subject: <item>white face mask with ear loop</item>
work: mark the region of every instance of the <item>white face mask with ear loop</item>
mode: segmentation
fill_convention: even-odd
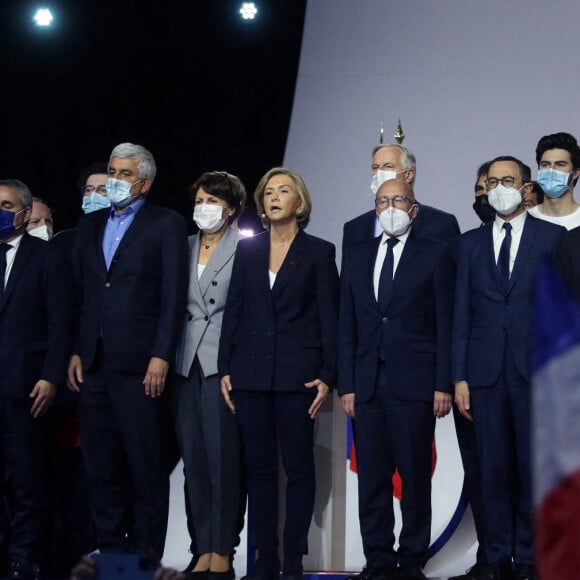
[[[488,192],[488,199],[489,203],[496,211],[499,215],[508,215],[514,212],[522,202],[521,190],[516,189],[512,187],[505,187],[503,184],[499,183],[496,187]]]
[[[223,208],[221,205],[201,203],[194,206],[193,218],[198,228],[204,232],[209,234],[214,233],[221,229],[225,222],[226,221],[222,218]]]

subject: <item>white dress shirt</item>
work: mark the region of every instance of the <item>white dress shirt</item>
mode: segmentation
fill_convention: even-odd
[[[527,215],[526,210],[524,212],[509,222],[512,226],[511,235],[510,255],[509,266],[509,271],[511,275],[519,247],[524,226]],[[493,238],[495,262],[497,263],[501,246],[505,236],[505,229],[503,229],[503,224],[506,223],[501,217],[496,214],[493,226]]]
[[[391,237],[383,232],[377,253],[374,269],[373,278],[373,285],[375,298],[378,302],[378,294],[381,271],[387,252],[387,240]],[[410,227],[405,233],[396,237],[400,242],[393,247],[393,280],[406,242],[410,233],[411,229]]]

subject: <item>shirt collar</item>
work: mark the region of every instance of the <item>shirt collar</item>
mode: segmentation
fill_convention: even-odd
[[[405,233],[400,235],[401,236],[395,236],[399,241],[400,244],[403,245],[405,244],[407,240],[411,230],[411,226]],[[387,240],[392,236],[388,236],[384,231],[381,238],[381,245],[386,244]]]
[[[527,214],[526,210],[516,217],[509,221],[512,227],[512,231],[517,233],[523,229]],[[494,227],[497,232],[501,233],[504,223],[507,223],[506,220],[502,219],[497,213],[494,222]]]
[[[19,247],[22,240],[24,234],[19,235],[13,239],[7,242],[2,242],[8,245],[13,249],[17,250]]]
[[[117,209],[112,205],[111,211],[110,218],[119,217],[126,217],[132,214],[136,214],[145,203],[145,198],[142,198],[137,201],[131,204],[127,207],[123,213],[119,213]]]

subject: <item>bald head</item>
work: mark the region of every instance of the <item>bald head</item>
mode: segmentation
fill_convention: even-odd
[[[379,188],[376,195],[377,199],[381,197],[389,197],[402,196],[411,200],[411,202],[415,203],[415,198],[413,189],[409,183],[395,179],[391,179],[383,183]]]

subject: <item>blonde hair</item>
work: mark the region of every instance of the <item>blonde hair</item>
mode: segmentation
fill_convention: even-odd
[[[309,222],[312,208],[312,204],[309,192],[303,179],[299,174],[289,169],[282,167],[276,167],[269,170],[260,180],[254,193],[254,199],[256,206],[258,215],[259,215],[265,228],[269,230],[270,221],[266,216],[263,202],[266,187],[270,179],[277,175],[287,175],[292,179],[294,186],[301,203],[301,208],[296,217],[297,224],[300,229],[305,229]]]

